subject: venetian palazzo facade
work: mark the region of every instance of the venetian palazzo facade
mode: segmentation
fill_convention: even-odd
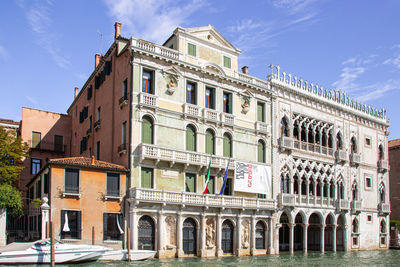
[[[378,111],[349,99],[341,92],[329,91],[282,72],[277,66],[272,66],[268,79],[262,80],[248,74],[248,66],[238,72],[238,56],[242,53],[211,26],[184,29],[179,26],[162,46],[133,37],[128,39],[121,36],[121,24],[115,23],[115,39],[105,55],[95,55],[95,69],[80,91],[75,88],[75,98],[68,110],[70,120],[70,156],[91,157],[123,166],[130,170],[125,183],[119,186],[127,189],[126,196],[120,199],[124,233],[130,230],[130,241],[125,233],[121,247],[129,245],[134,249],[149,249],[158,251],[157,257],[212,257],[272,254],[282,251],[341,250],[386,248],[389,210],[388,195],[387,131],[388,123],[384,110]],[[272,171],[267,183],[267,194],[241,192],[235,183],[238,161]],[[207,194],[202,194],[209,168],[210,178]],[[225,190],[220,193],[227,168],[227,181]]]

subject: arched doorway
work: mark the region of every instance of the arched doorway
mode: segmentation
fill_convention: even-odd
[[[225,220],[222,225],[222,236],[221,245],[223,253],[233,253],[233,248],[234,228],[233,223],[229,220]]]
[[[149,216],[145,215],[139,219],[138,226],[138,249],[141,250],[155,250],[155,227],[153,219]]]
[[[294,237],[294,251],[303,250],[303,235],[304,231],[303,224],[303,219],[300,213],[298,213],[295,218]]]
[[[320,248],[321,240],[321,222],[319,216],[315,213],[314,213],[310,216],[309,221],[309,225],[308,229],[307,238],[308,244],[307,242],[307,247],[309,251],[320,251],[321,247]]]
[[[326,219],[325,221],[325,225],[324,240],[324,250],[327,251],[333,251],[333,227],[335,227],[334,224],[334,219],[332,214],[329,214]]]
[[[289,251],[289,219],[286,213],[285,212],[281,214],[280,221],[281,226],[279,229],[279,251]]]
[[[196,243],[197,237],[196,224],[195,220],[191,218],[187,218],[183,223],[183,250],[185,254],[196,254]]]
[[[344,251],[344,235],[345,223],[343,215],[340,215],[338,218],[337,224],[336,237],[336,250],[339,251]]]
[[[256,233],[255,235],[256,249],[264,249],[266,248],[265,243],[266,243],[265,234],[265,225],[262,221],[258,221],[256,225]]]

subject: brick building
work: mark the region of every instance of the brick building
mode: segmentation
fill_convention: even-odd
[[[389,157],[390,173],[389,171],[390,179],[390,193],[391,215],[391,219],[400,220],[400,139],[396,139],[388,141],[389,153]]]

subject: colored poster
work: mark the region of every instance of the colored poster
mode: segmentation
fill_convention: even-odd
[[[247,192],[252,193],[265,194],[269,195],[271,192],[271,167],[269,166],[262,165],[250,163],[235,161],[235,170],[234,191]]]

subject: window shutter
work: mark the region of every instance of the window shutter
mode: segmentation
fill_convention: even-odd
[[[65,222],[65,215],[66,211],[65,210],[61,210],[61,223],[60,227],[61,239],[64,239],[64,234],[63,229]]]
[[[207,189],[207,193],[211,194],[215,194],[214,186],[215,178],[214,176],[210,176],[209,184]]]
[[[257,120],[261,122],[264,122],[264,107],[263,103],[257,103]]]
[[[223,140],[223,156],[226,157],[231,157],[231,140],[228,136],[224,135]]]
[[[259,142],[258,143],[258,162],[263,162],[261,163],[265,162],[265,146],[261,141]]]
[[[210,131],[206,131],[206,153],[209,154],[214,154],[214,142],[213,138],[214,140],[212,133]]]
[[[81,225],[81,211],[77,211],[77,239],[81,239],[81,230],[82,232]]]
[[[233,112],[232,107],[232,95],[230,92],[228,95],[228,113],[232,113]]]
[[[149,144],[153,144],[153,124],[146,118],[144,118],[142,122],[142,142],[145,143]]]
[[[195,133],[193,128],[189,126],[188,128],[187,126],[186,137],[186,149],[190,151],[196,151],[196,133]]]
[[[107,240],[107,233],[108,235],[107,231],[108,215],[107,213],[103,213],[103,240]]]
[[[148,168],[142,168],[141,177],[142,175],[141,182],[141,187],[144,188],[153,188],[152,178],[152,174],[153,170]]]
[[[195,175],[190,173],[187,173],[186,176],[186,186],[185,191],[188,192],[195,192]]]

